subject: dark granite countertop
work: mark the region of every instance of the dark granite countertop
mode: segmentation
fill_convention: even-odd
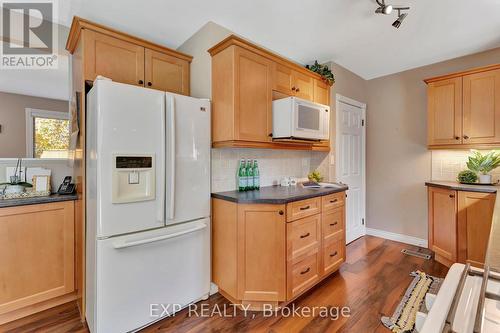
[[[250,191],[244,192],[232,191],[212,193],[211,197],[237,203],[272,204],[282,204],[330,194],[344,191],[348,189],[347,185],[336,184],[340,187],[330,188],[326,188],[308,189],[304,188],[300,185],[287,187],[275,186],[261,187],[260,190]]]
[[[430,181],[425,183],[426,186],[437,187],[444,188],[452,190],[465,191],[475,192],[490,193],[496,193],[500,186],[488,185],[477,185],[461,184],[457,182],[453,181]]]
[[[77,194],[68,195],[64,195],[52,194],[53,195],[42,197],[37,197],[17,199],[0,199],[0,208],[9,207],[39,204],[57,202],[66,201],[77,200]]]

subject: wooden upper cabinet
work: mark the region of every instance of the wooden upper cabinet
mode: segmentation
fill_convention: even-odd
[[[439,262],[445,261],[448,266],[457,261],[457,208],[456,191],[432,187],[428,187],[428,194],[429,244],[429,248],[436,253],[437,259]]]
[[[86,80],[94,81],[97,75],[101,75],[119,82],[135,85],[143,86],[144,82],[144,47],[116,38],[89,30],[84,33],[85,42],[84,57],[87,60],[84,64],[85,70],[84,75]]]
[[[428,86],[428,145],[453,145],[462,143],[462,77],[430,83]]]
[[[464,263],[469,263],[474,266],[481,268],[484,264],[491,227],[493,211],[495,202],[496,194],[459,191],[458,194],[458,261]]]
[[[314,87],[313,91],[314,95],[313,102],[318,103],[325,105],[330,105],[330,86],[326,83],[320,80],[314,80]]]
[[[428,85],[428,142],[429,148],[485,148],[496,147],[500,142],[500,65],[494,65],[424,80]]]
[[[236,71],[234,87],[235,91],[235,131],[237,139],[248,141],[268,142],[272,141],[271,132],[272,134],[272,62],[266,58],[236,46],[235,53],[235,69]]]
[[[101,75],[118,82],[182,94],[189,95],[190,77],[189,68],[192,57],[179,52],[115,30],[86,20],[78,17],[74,17],[66,46],[67,50],[72,54],[80,47],[83,51],[83,56],[81,60],[84,68],[83,79],[87,81],[94,81],[97,75]]]
[[[295,71],[293,71],[293,84],[292,91],[295,87],[295,96],[303,99],[313,101],[313,95],[314,83],[315,79],[308,75]]]
[[[500,143],[500,70],[494,70],[485,72],[467,75],[463,77],[463,135],[464,143],[472,144],[479,143]]]
[[[167,54],[149,49],[145,49],[145,85],[154,89],[176,93],[180,94],[189,95],[189,62],[185,60],[177,58]]]
[[[329,104],[329,86],[322,85],[321,78],[318,74],[268,51],[236,36],[231,35],[207,51],[212,55],[212,147],[262,148],[330,151],[330,146],[328,140],[318,143],[291,140],[286,142],[272,139],[272,100],[289,96],[293,96],[312,101],[316,98],[321,104]]]
[[[292,72],[293,72],[291,68],[278,63],[274,63],[273,80],[273,89],[284,94],[289,95],[293,95],[295,91],[291,89],[294,86]]]

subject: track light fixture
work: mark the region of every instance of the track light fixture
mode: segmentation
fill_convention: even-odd
[[[395,9],[398,13],[398,18],[394,22],[392,25],[393,27],[398,28],[400,27],[404,19],[407,17],[408,13],[401,12],[410,9],[410,7],[393,7],[395,6],[385,4],[385,0],[376,0],[376,1],[379,6],[374,13],[388,15]]]

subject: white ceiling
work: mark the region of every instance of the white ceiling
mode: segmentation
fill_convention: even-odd
[[[309,63],[316,59],[323,61],[332,60],[363,77],[369,79],[465,55],[500,46],[500,0],[402,0],[385,0],[394,5],[410,5],[411,11],[399,30],[390,26],[396,18],[395,12],[389,16],[373,14],[376,8],[375,0],[175,0],[150,0],[146,1],[128,0],[70,0],[61,2],[60,16],[64,24],[70,25],[72,15],[78,15],[174,48],[181,44],[208,21],[213,21],[253,41],[301,63]]]

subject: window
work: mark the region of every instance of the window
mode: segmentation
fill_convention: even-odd
[[[64,159],[68,158],[68,151],[70,138],[69,117],[69,113],[34,109],[26,109],[26,138],[27,156],[37,158],[60,159]]]

